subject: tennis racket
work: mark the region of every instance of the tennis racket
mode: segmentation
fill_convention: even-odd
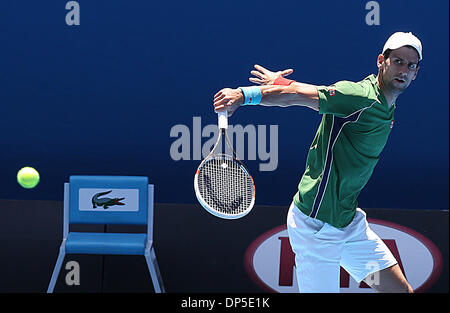
[[[197,199],[202,206],[210,213],[218,217],[225,219],[237,219],[242,217],[249,213],[253,207],[255,202],[255,188],[253,179],[244,165],[237,157],[228,137],[226,130],[228,127],[228,116],[227,111],[218,112],[218,120],[219,132],[217,140],[212,150],[199,166],[194,177],[194,187]],[[222,147],[222,142],[225,139],[226,144],[232,152],[232,156],[225,154],[216,152],[219,146]]]

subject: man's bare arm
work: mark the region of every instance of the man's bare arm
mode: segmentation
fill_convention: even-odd
[[[295,106],[303,106],[308,107],[316,111],[320,110],[319,109],[319,99],[317,90],[316,86],[302,83],[295,82],[287,86],[261,86],[262,98],[260,105],[267,106],[278,106],[282,107]]]
[[[319,112],[319,99],[316,85],[294,82],[287,85],[274,85],[275,80],[279,77],[284,77],[293,73],[294,69],[289,69],[273,72],[261,66],[256,64],[251,72],[254,77],[248,78],[251,82],[258,84],[261,91],[262,98],[259,104],[265,106],[277,106],[281,107],[296,106],[305,106]],[[214,109],[219,111],[226,108],[230,116],[239,107],[244,103],[244,96],[242,92],[239,88],[235,89],[226,88],[219,91],[214,97]]]
[[[281,107],[296,106],[305,106],[317,111],[319,110],[319,99],[317,89],[314,85],[312,85],[295,82],[288,86],[258,86],[261,90],[262,98],[260,105],[267,106],[277,106]],[[219,111],[226,109],[231,116],[234,111],[244,103],[244,96],[240,88],[236,89],[226,88],[219,91],[214,97],[214,110]]]

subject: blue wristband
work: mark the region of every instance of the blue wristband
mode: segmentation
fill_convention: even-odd
[[[253,87],[238,87],[242,90],[244,97],[244,103],[241,105],[257,105],[261,102],[262,96],[260,88],[256,86],[251,86]]]

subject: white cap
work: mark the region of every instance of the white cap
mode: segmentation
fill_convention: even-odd
[[[422,60],[422,45],[419,39],[410,32],[407,33],[403,32],[396,32],[389,37],[384,46],[383,49],[382,53],[383,53],[388,49],[394,50],[404,46],[411,46],[415,48],[419,55],[419,61]]]

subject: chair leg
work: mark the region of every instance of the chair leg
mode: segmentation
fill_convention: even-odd
[[[150,274],[152,281],[154,287],[155,293],[164,293],[165,291],[162,279],[157,261],[156,256],[153,245],[150,244],[150,247],[147,246],[145,250],[145,257]]]
[[[47,293],[53,293],[54,288],[63,262],[65,255],[65,243],[64,241],[61,245],[59,252],[59,253],[51,278],[47,291]]]

